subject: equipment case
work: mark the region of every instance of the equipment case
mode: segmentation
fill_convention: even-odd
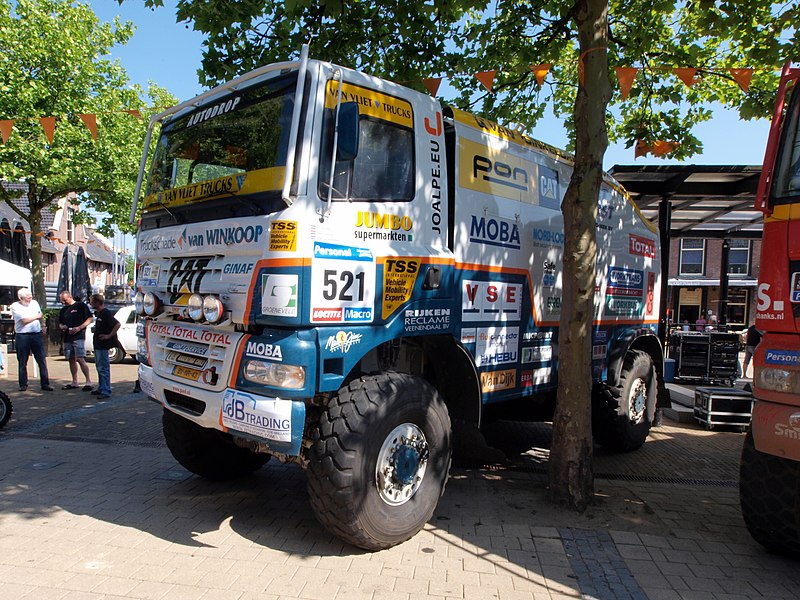
[[[710,430],[716,425],[737,426],[744,430],[750,425],[752,414],[753,398],[752,393],[742,390],[728,388],[708,387],[698,387],[695,391],[694,416],[696,420]]]

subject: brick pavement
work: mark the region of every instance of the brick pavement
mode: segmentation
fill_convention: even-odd
[[[302,469],[272,461],[247,481],[210,483],[180,469],[162,443],[159,424],[160,407],[131,392],[135,376],[135,364],[111,366],[117,395],[105,402],[92,401],[84,391],[18,393],[14,380],[0,380],[0,389],[13,391],[15,415],[0,436],[0,598],[132,598],[374,600],[430,598],[476,600],[536,600],[569,598],[694,599],[795,598],[799,583],[798,562],[767,554],[749,537],[739,514],[736,469],[742,434],[731,431],[706,431],[698,426],[665,421],[640,451],[624,456],[598,454],[595,462],[597,503],[580,516],[559,509],[546,502],[546,463],[549,428],[545,425],[497,424],[487,436],[513,459],[509,468],[454,468],[440,507],[422,533],[390,550],[369,554],[345,545],[325,532],[313,519]],[[50,358],[54,383],[65,383],[66,361]]]

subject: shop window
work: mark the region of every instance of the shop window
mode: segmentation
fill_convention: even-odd
[[[682,239],[680,251],[680,267],[679,271],[681,275],[703,275],[705,272],[705,240],[699,239]]]
[[[729,261],[728,273],[732,275],[748,275],[750,272],[750,256],[751,240],[730,240]]]

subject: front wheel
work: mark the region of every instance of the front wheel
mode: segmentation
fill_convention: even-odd
[[[596,394],[593,409],[593,432],[595,440],[606,449],[615,452],[629,452],[640,448],[644,443],[649,433],[651,424],[648,418],[648,406],[655,402],[657,379],[652,359],[647,353],[637,350],[630,350],[626,356],[617,386],[603,385]]]
[[[213,429],[207,429],[164,408],[162,419],[162,426],[166,443],[174,458],[189,471],[207,479],[221,481],[230,480],[251,474],[263,466],[271,457],[266,454],[257,454],[234,444],[228,435]]]
[[[109,349],[109,363],[116,364],[121,363],[125,356],[125,352],[121,347],[117,346]]]
[[[800,462],[760,452],[755,448],[752,431],[745,436],[740,464],[740,499],[742,515],[748,530],[755,540],[769,550],[800,557]]]
[[[2,427],[7,423],[11,416],[13,407],[10,399],[4,392],[0,391],[0,427]]]
[[[311,435],[312,445],[309,454],[308,490],[312,507],[318,520],[337,537],[355,546],[369,550],[388,548],[410,538],[418,532],[431,517],[444,490],[451,461],[451,425],[447,408],[437,391],[424,380],[407,374],[389,372],[353,380],[330,400]]]

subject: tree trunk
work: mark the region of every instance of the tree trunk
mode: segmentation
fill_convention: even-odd
[[[562,205],[565,233],[563,294],[558,343],[559,383],[549,467],[549,492],[551,501],[579,510],[584,510],[593,499],[593,445],[591,429],[591,350],[594,310],[596,258],[597,253],[596,234],[597,202],[601,185],[603,157],[608,145],[605,114],[610,95],[607,58],[608,22],[608,0],[577,0],[573,13],[580,45],[582,71],[575,103],[576,150],[574,171]]]
[[[44,282],[44,275],[42,247],[41,241],[42,237],[41,223],[42,221],[42,209],[40,200],[38,187],[35,181],[29,180],[28,198],[29,210],[28,221],[30,226],[31,254],[31,267],[33,279],[33,296],[43,309],[47,307],[46,292]]]

